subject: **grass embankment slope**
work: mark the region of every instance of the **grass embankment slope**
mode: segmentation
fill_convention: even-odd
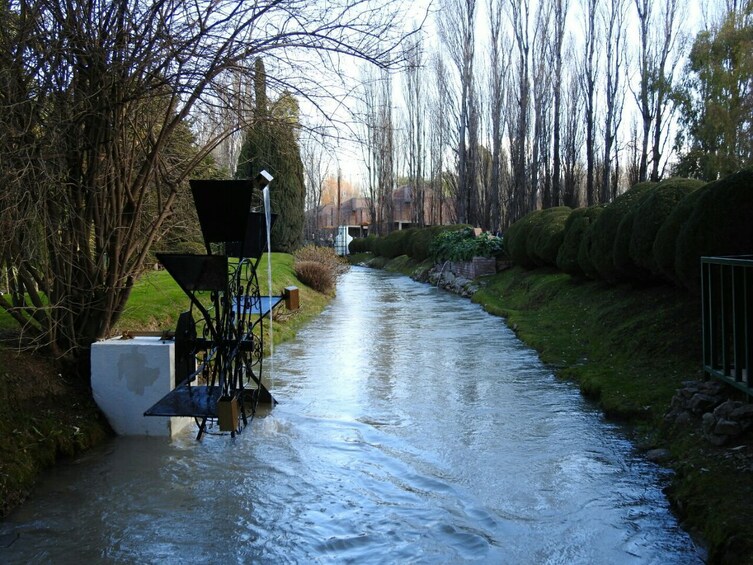
[[[617,285],[574,278],[554,269],[541,268],[529,271],[516,267],[480,280],[483,286],[472,298],[492,314],[502,316],[523,342],[533,347],[558,376],[576,381],[585,396],[594,400],[609,417],[631,424],[637,444],[646,449],[667,448],[670,456],[663,463],[676,471],[667,492],[685,526],[699,534],[708,546],[710,563],[753,563],[753,465],[750,437],[725,447],[714,447],[703,438],[699,422],[686,429],[668,429],[663,418],[677,389],[686,381],[702,378],[700,308],[697,297],[668,285],[643,286]],[[413,276],[417,266],[404,256],[389,262],[378,259],[372,265]],[[367,260],[368,256],[356,256],[355,261]]]
[[[0,345],[0,516],[4,516],[27,496],[40,472],[53,464],[59,457],[72,456],[100,442],[110,434],[109,427],[92,400],[91,391],[78,375],[65,375],[54,361],[39,353],[21,352]],[[150,271],[143,275],[134,288],[125,310],[112,335],[119,335],[126,332],[173,330],[179,314],[189,308],[189,301],[166,271]],[[275,312],[274,339],[276,343],[292,338],[300,327],[322,310],[329,300],[328,296],[317,292],[300,283],[293,272],[293,255],[272,253],[272,294],[279,294],[286,286],[298,286],[300,295],[300,310],[290,313],[281,307]],[[263,293],[268,293],[266,255],[259,265],[259,282]],[[0,315],[0,330],[6,333],[14,329],[14,323],[7,315]]]

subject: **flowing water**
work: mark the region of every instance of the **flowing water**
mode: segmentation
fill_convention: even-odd
[[[277,346],[273,392],[281,403],[268,414],[260,414],[239,437],[209,436],[197,443],[192,431],[174,439],[120,438],[50,472],[28,502],[0,525],[0,563],[458,563],[527,564],[702,563],[705,554],[679,526],[660,490],[668,478],[660,468],[644,460],[616,426],[606,422],[571,384],[561,382],[497,319],[468,301],[407,278],[355,267],[339,281],[337,299],[292,342]]]

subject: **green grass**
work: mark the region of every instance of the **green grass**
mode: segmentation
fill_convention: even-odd
[[[628,285],[610,286],[596,281],[580,281],[558,271],[541,269],[531,272],[516,268],[487,279],[487,285],[474,296],[474,301],[481,303],[492,313],[506,317],[510,326],[515,328],[520,338],[538,351],[542,360],[554,367],[559,375],[577,381],[584,394],[594,399],[609,416],[627,420],[657,421],[663,416],[675,391],[683,381],[699,377],[701,356],[699,306],[694,298],[669,286],[635,288]]]
[[[179,314],[189,308],[190,303],[187,297],[166,271],[148,271],[137,282],[121,317],[113,330],[113,335],[119,335],[127,331],[135,332],[144,331],[161,331],[174,329]],[[293,312],[285,310],[283,305],[275,310],[275,322],[273,329],[275,343],[291,339],[300,327],[322,310],[330,298],[301,284],[297,279],[293,268],[294,258],[291,254],[272,253],[272,295],[280,295],[285,287],[294,286],[299,287],[300,309]],[[264,254],[259,264],[257,274],[262,295],[269,294],[268,271],[268,254]]]

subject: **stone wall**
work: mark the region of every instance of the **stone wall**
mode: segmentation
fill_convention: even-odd
[[[448,262],[441,264],[437,264],[429,271],[426,279],[417,279],[440,287],[463,296],[470,296],[478,290],[478,284],[473,282],[477,277],[496,273],[496,259],[475,257],[471,262]]]
[[[472,261],[464,262],[452,262],[450,269],[455,275],[471,280],[481,276],[496,274],[496,259],[492,258],[474,257]]]

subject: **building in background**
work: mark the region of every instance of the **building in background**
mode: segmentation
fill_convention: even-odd
[[[323,245],[333,245],[340,226],[346,227],[348,235],[354,238],[365,237],[370,234],[372,224],[368,198],[362,197],[354,197],[343,201],[338,208],[337,204],[329,204],[322,206],[317,210],[309,210],[305,213],[310,217],[316,213],[316,222],[311,218],[306,222],[308,226],[317,225],[318,229],[306,234],[307,241]],[[413,191],[409,185],[404,185],[392,192],[393,219],[392,225],[382,233],[414,227]],[[424,211],[425,225],[447,224],[452,223],[452,215],[449,203],[443,202],[440,209],[440,203],[428,190],[424,199]]]

